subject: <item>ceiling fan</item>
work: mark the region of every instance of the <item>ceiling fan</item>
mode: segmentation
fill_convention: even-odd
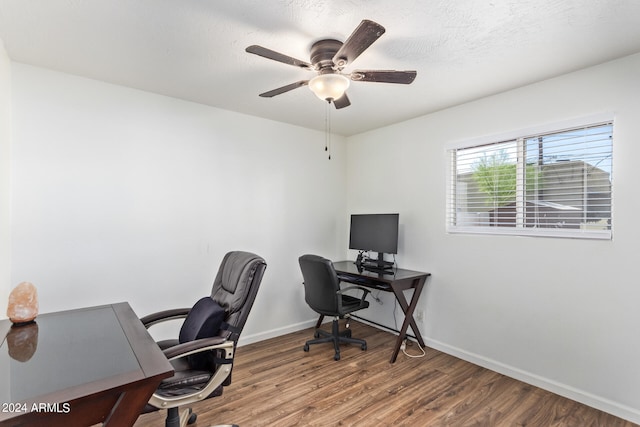
[[[333,103],[336,109],[344,108],[351,104],[345,92],[351,81],[376,82],[402,84],[411,84],[417,75],[417,71],[371,70],[356,70],[345,75],[342,70],[351,63],[380,37],[384,34],[385,28],[379,24],[370,20],[363,20],[344,43],[334,39],[323,39],[316,42],[310,48],[310,63],[283,54],[258,45],[253,45],[246,48],[246,52],[315,72],[316,76],[308,80],[301,80],[260,94],[261,97],[272,97],[306,85],[321,99]]]

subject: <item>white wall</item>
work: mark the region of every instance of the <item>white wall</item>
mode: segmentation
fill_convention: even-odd
[[[0,319],[5,317],[8,295],[11,289],[10,262],[10,206],[11,148],[11,70],[9,58],[5,50],[3,42],[0,38]]]
[[[427,313],[422,331],[431,346],[546,388],[640,423],[640,342],[638,338],[640,289],[635,266],[639,261],[640,230],[638,226],[640,170],[637,163],[640,156],[640,54],[608,63],[357,136],[348,139],[348,212],[400,212],[401,228],[399,266],[433,273],[418,307]],[[614,212],[614,241],[602,241],[496,236],[452,235],[445,233],[445,180],[448,172],[444,146],[449,142],[505,132],[605,112],[615,112],[613,176]],[[382,307],[375,304],[367,315],[393,327],[392,299]],[[379,188],[381,196],[362,188]]]
[[[306,251],[338,256],[344,247],[345,177],[344,138],[334,137],[332,161],[326,158],[323,133],[25,65],[13,63],[13,174],[12,282],[28,280],[39,289],[41,313],[128,300],[139,315],[171,307],[190,306],[200,297],[208,294],[222,257],[228,250],[248,250],[263,256],[269,265],[242,340],[258,339],[312,324],[315,316],[304,304],[297,257]]]
[[[11,196],[10,191],[11,171],[11,70],[9,58],[4,48],[3,42],[0,38],[0,319],[5,318],[9,292],[11,288],[11,273],[10,208]],[[8,357],[3,354],[0,357],[0,370],[8,373],[9,362]],[[0,386],[0,396],[9,396],[9,381],[4,380]]]
[[[342,139],[337,137],[331,162],[324,157],[322,133],[19,64],[12,64],[12,242],[11,283],[29,280],[38,285],[42,312],[127,300],[140,315],[162,308],[186,305],[207,292],[223,253],[231,249],[255,250],[270,263],[244,336],[254,340],[310,325],[314,316],[304,305],[296,257],[307,251],[338,259],[345,255],[348,212],[400,212],[401,218],[399,266],[432,272],[420,305],[427,315],[422,330],[430,345],[640,423],[640,342],[637,338],[640,291],[634,270],[640,233],[633,213],[640,209],[637,193],[640,122],[640,54],[406,122],[349,138],[346,150]],[[445,145],[449,142],[604,112],[615,111],[614,172],[614,241],[605,241],[452,235],[445,233]],[[367,316],[393,327],[393,300],[383,293],[383,307],[374,302]]]

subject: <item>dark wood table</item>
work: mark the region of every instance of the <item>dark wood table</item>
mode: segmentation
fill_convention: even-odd
[[[341,261],[332,263],[340,280],[366,287],[393,293],[401,307],[405,316],[389,363],[395,362],[403,341],[406,337],[407,328],[410,325],[419,344],[423,347],[426,346],[413,316],[414,311],[426,280],[430,273],[394,268],[384,273],[358,268],[353,261]],[[413,289],[413,294],[409,303],[403,291]]]
[[[162,379],[173,375],[172,366],[143,326],[127,302],[39,315],[35,322],[22,326],[13,326],[9,320],[0,320],[0,335],[3,339],[0,349],[0,426],[88,426],[100,423],[113,427],[132,426]]]

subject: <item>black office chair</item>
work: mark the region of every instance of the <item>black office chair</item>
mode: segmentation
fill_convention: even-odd
[[[178,339],[159,341],[158,344],[174,367],[175,373],[171,378],[163,380],[151,398],[144,412],[167,409],[166,427],[183,427],[196,421],[196,415],[190,408],[179,413],[178,407],[222,394],[222,387],[230,384],[235,348],[254,301],[266,267],[264,259],[252,253],[236,251],[227,253],[223,259],[213,285],[211,295],[200,299],[192,308],[174,309],[151,314],[140,319],[146,328],[165,321],[184,318]]]
[[[315,339],[307,341],[302,349],[308,353],[310,345],[329,342],[333,342],[335,351],[334,360],[340,360],[340,343],[348,343],[359,344],[362,350],[366,350],[367,345],[365,340],[352,338],[348,322],[346,331],[339,331],[338,319],[343,318],[348,318],[350,313],[369,307],[369,303],[365,299],[370,290],[361,287],[351,286],[341,289],[339,279],[331,261],[320,256],[307,254],[299,257],[299,263],[303,276],[306,302],[312,309],[320,315],[314,335]],[[331,333],[321,330],[320,325],[324,316],[333,316],[332,329]],[[343,292],[354,289],[364,291],[359,299]]]

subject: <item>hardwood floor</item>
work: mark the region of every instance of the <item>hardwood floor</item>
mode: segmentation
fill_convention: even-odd
[[[368,350],[362,351],[358,345],[342,346],[340,361],[333,361],[333,350],[330,344],[313,345],[307,354],[302,349],[304,342],[312,337],[313,330],[309,329],[241,347],[237,351],[232,383],[221,396],[191,405],[198,416],[195,426],[235,423],[242,427],[257,426],[528,426],[631,427],[635,424],[428,348],[424,358],[410,358],[400,353],[395,364],[388,363],[395,337],[388,333],[352,320],[353,336],[367,340]],[[140,416],[134,427],[164,426],[164,411]],[[420,351],[414,345],[407,348],[408,353],[417,355]]]

